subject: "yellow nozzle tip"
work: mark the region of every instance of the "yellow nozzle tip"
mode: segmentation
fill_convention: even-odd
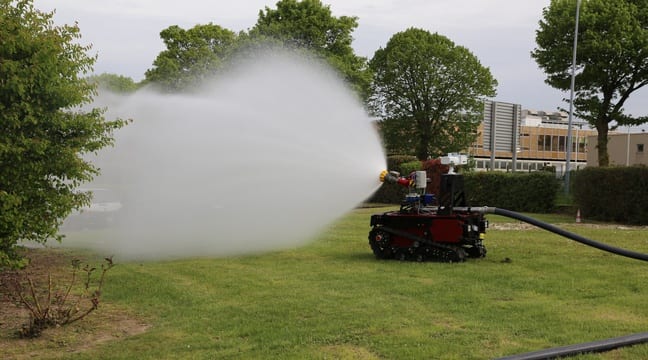
[[[385,181],[385,177],[388,173],[388,171],[387,170],[383,170],[380,174],[380,177],[379,178],[381,182],[384,182]]]

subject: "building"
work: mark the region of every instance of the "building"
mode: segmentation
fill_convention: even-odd
[[[648,133],[643,132],[639,133],[610,133],[608,136],[608,153],[610,165],[648,165],[648,139]],[[597,151],[598,140],[596,134],[588,137],[587,146],[587,162],[588,166],[598,166],[598,149]]]
[[[526,171],[540,170],[546,166],[554,166],[557,174],[562,175],[566,169],[566,161],[568,129],[568,114],[564,112],[551,112],[532,110],[522,110],[520,105],[500,102],[487,102],[485,108],[485,119],[479,127],[479,137],[468,151],[476,161],[476,167],[481,170]],[[591,129],[587,123],[576,121],[572,121],[572,154],[571,159],[573,163],[569,168],[574,169],[586,166],[587,162],[589,149],[587,145],[590,138],[596,135],[596,130]],[[492,151],[492,143],[496,150]]]

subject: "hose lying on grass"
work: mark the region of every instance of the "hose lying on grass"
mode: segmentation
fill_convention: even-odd
[[[476,211],[484,213],[490,213],[507,217],[522,221],[541,228],[567,238],[603,251],[626,257],[644,261],[648,261],[648,254],[640,253],[616,247],[595,241],[567,231],[550,224],[538,220],[513,211],[494,207],[473,207],[469,208],[463,207],[455,207],[454,210],[467,210]]]
[[[643,343],[648,342],[648,332],[597,341],[554,348],[537,351],[504,357],[497,360],[536,360],[555,359],[568,356],[573,356],[585,353],[609,351],[621,347],[630,346]],[[648,254],[640,253],[612,246],[591,240],[576,234],[566,231],[555,226],[509,210],[492,207],[484,207],[480,210],[484,213],[490,213],[507,217],[522,221],[586,245],[608,252],[618,255],[639,260],[648,261]]]
[[[553,348],[538,351],[503,357],[496,360],[538,360],[553,359],[593,352],[600,352],[609,351],[621,347],[630,346],[643,343],[648,341],[648,332],[647,332],[603,340],[585,343]]]

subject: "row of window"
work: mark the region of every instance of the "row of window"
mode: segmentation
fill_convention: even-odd
[[[567,136],[555,135],[539,135],[538,138],[538,151],[555,151],[562,152],[566,151]],[[572,152],[585,152],[586,146],[586,138],[572,138]],[[578,142],[578,149],[575,147]]]
[[[531,160],[516,160],[516,171],[535,171],[542,170],[548,166],[552,166],[561,171],[564,165],[564,161],[559,162],[555,162]],[[493,169],[491,169],[491,164],[490,159],[477,158],[475,160],[476,169],[481,170],[512,170],[512,159],[495,159]],[[583,164],[583,162],[579,162],[579,164]]]

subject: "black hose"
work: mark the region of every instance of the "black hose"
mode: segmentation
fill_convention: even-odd
[[[586,343],[572,345],[548,349],[504,357],[498,360],[541,360],[552,359],[592,352],[600,352],[612,350],[621,347],[633,345],[648,342],[648,332]],[[473,210],[504,216],[525,222],[570,239],[589,246],[618,255],[627,257],[639,260],[648,261],[648,254],[640,253],[620,248],[597,242],[567,231],[552,225],[509,210],[491,207],[484,207],[480,209],[473,208]]]
[[[483,207],[481,211],[485,213],[491,213],[519,220],[533,225],[586,245],[605,251],[618,255],[644,261],[648,261],[648,254],[640,253],[612,246],[591,240],[584,237],[564,230],[555,226],[509,210],[492,207]],[[474,210],[478,210],[478,208],[474,208]]]
[[[496,360],[540,360],[555,359],[568,356],[573,356],[586,353],[609,351],[621,347],[634,345],[648,342],[648,332],[630,335],[621,337],[585,343],[553,348],[504,357]]]

